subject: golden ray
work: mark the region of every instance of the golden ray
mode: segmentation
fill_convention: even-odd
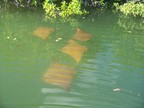
[[[75,75],[75,71],[74,67],[59,63],[55,62],[57,63],[52,63],[45,74],[44,75],[43,80],[48,83],[56,85],[68,90],[70,87],[72,80],[74,73]]]
[[[81,29],[78,28],[76,31],[76,32],[73,38],[77,40],[84,41],[86,41],[92,38],[92,35],[87,33],[86,32],[81,30]]]
[[[43,39],[44,40],[46,40],[54,30],[53,28],[42,27],[38,27],[37,29],[33,31],[33,35],[34,35]]]
[[[62,47],[62,52],[63,52],[69,55],[76,60],[77,63],[80,61],[83,54],[87,49],[87,47],[79,44],[73,40],[69,40],[68,45],[66,45],[63,49]]]

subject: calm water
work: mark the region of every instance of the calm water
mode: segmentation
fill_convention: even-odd
[[[59,21],[55,23],[50,23],[43,20],[44,17],[42,12],[37,11],[33,12],[23,11],[22,12],[16,11],[1,11],[0,14],[0,108],[144,108],[144,37],[144,25],[139,26],[135,25],[139,22],[139,18],[135,23],[132,19],[126,20],[133,22],[132,24],[124,22],[124,20],[117,16],[110,13],[104,14],[101,16],[89,17],[77,22],[71,24],[67,22],[63,23]],[[76,74],[74,76],[70,89],[66,90],[52,84],[47,83],[43,81],[43,77],[52,62],[59,61],[60,63],[70,65],[75,67]],[[77,28],[78,28],[92,35],[91,39],[84,42],[78,41],[78,43],[87,47],[87,51],[83,53],[79,63],[78,63],[70,56],[62,52],[61,50],[74,35]],[[33,31],[39,27],[47,27],[54,28],[54,31],[48,39],[49,40],[43,40],[33,35]],[[135,27],[131,28],[134,22]],[[57,41],[60,37],[62,40]]]

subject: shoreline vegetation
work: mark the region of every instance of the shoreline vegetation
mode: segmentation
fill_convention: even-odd
[[[76,16],[80,16],[97,12],[102,12],[106,10],[111,9],[116,12],[119,13],[119,12],[127,16],[128,15],[130,15],[134,17],[144,17],[144,0],[4,0],[0,1],[0,8],[4,8],[6,11],[8,8],[15,7],[19,9],[22,8],[26,8],[30,9],[31,8],[35,8],[42,7],[45,13],[46,19],[54,19],[58,17],[65,18]]]
[[[139,29],[144,30],[144,0],[98,0],[100,1],[92,0],[3,0],[1,1],[0,2],[0,12],[10,11],[21,10],[27,10],[34,13],[39,10],[44,14],[44,21],[56,22],[57,21],[63,22],[67,22],[73,27],[77,27],[78,25],[78,20],[84,19],[88,19],[89,21],[93,21],[95,20],[95,16],[99,16],[102,15],[110,10],[111,11],[117,16],[118,14],[118,20],[117,24],[121,27],[125,29],[125,30],[132,31],[135,29]]]
[[[38,10],[40,10],[43,14],[44,12],[44,19],[47,23],[47,21],[54,22],[58,21],[63,22],[68,22],[73,27],[77,27],[78,25],[78,20],[85,19],[85,18],[89,20],[89,21],[93,21],[95,20],[95,16],[99,16],[106,12],[111,11],[117,16],[118,14],[119,19],[117,23],[118,25],[126,30],[128,30],[130,31],[134,29],[139,29],[144,30],[144,0],[98,0],[100,1],[92,0],[4,0],[0,1],[0,12],[7,10],[7,11],[18,10],[28,10],[34,13]]]

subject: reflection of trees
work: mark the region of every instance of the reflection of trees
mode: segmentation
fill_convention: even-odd
[[[144,50],[143,52],[144,46],[144,39],[143,34],[144,32],[139,32],[139,30],[135,30],[135,32],[129,33],[122,31],[121,30],[117,28],[116,32],[115,33],[117,36],[117,38],[115,38],[115,42],[113,43],[114,53],[116,57],[117,59],[118,57],[118,63],[119,61],[122,65],[123,64],[135,67],[143,67],[144,61],[143,62],[144,55],[143,57]]]
[[[124,28],[127,32],[124,33],[124,32],[120,30],[115,30],[117,31],[116,34],[118,35],[118,39],[116,41],[115,46],[116,44],[115,52],[116,56],[120,57],[121,59],[122,57],[121,61],[122,63],[134,66],[142,67],[143,62],[144,64],[143,59],[144,58],[143,56],[144,40],[143,36],[144,32],[143,33],[144,29],[144,20],[141,18],[135,18],[131,16],[120,15],[119,18],[118,22],[117,22],[120,27]],[[118,33],[121,32],[123,33]]]
[[[136,18],[131,16],[121,15],[119,17],[118,24],[119,26],[127,30],[139,29],[144,30],[144,19],[142,18]]]

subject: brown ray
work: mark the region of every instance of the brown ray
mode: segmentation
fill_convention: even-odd
[[[68,44],[64,47],[62,48],[62,52],[63,52],[69,55],[73,58],[74,58],[77,63],[80,61],[83,54],[87,49],[87,47],[79,44],[73,40],[69,40]]]
[[[78,28],[76,31],[76,32],[73,38],[77,40],[84,41],[86,41],[92,38],[92,35],[87,33],[84,31]]]
[[[43,79],[45,82],[56,85],[68,90],[70,87],[72,80],[74,73],[75,75],[75,71],[74,67],[59,63],[52,63],[45,74],[44,73]]]
[[[39,27],[33,31],[33,35],[34,35],[43,39],[44,40],[46,40],[54,30],[53,28],[41,27]]]

